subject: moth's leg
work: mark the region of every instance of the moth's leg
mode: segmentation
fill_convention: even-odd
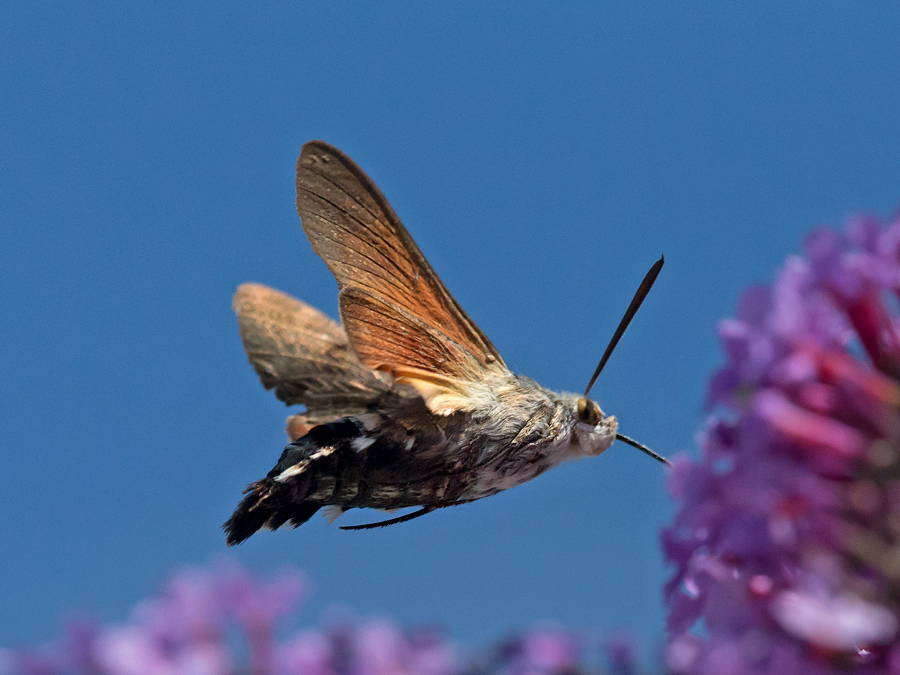
[[[419,510],[399,517],[379,522],[352,526],[344,526],[339,529],[346,530],[362,530],[378,528],[409,521],[431,512],[439,508],[444,508],[474,502],[474,498],[465,500],[460,500],[453,502],[423,507]]]
[[[342,530],[362,530],[378,528],[409,521],[424,515],[433,511],[437,507],[424,507],[417,511],[394,518],[374,523],[350,526],[343,526],[339,528]]]

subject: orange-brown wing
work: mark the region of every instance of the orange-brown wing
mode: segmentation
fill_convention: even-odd
[[[304,423],[314,424],[361,412],[392,395],[398,395],[391,377],[374,372],[362,364],[350,346],[345,331],[336,323],[312,307],[284,293],[262,285],[248,283],[240,286],[234,298],[234,309],[237,315],[241,337],[249,359],[267,389],[274,389],[278,398],[289,404],[304,404],[308,410],[302,417]],[[293,416],[295,427],[299,418]]]
[[[304,145],[297,164],[297,204],[303,227],[316,253],[325,261],[339,284],[342,323],[360,360],[371,368],[389,371],[402,381],[444,388],[464,390],[466,383],[480,381],[492,373],[509,373],[497,350],[454,299],[429,264],[377,186],[347,155],[322,141],[312,141]]]

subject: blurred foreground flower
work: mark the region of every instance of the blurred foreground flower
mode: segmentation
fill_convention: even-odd
[[[716,414],[702,438],[702,458],[696,463],[679,458],[671,473],[671,491],[681,503],[675,522],[662,534],[665,553],[678,569],[665,591],[670,609],[666,657],[669,672],[719,675],[738,673],[900,673],[900,332],[897,318],[900,294],[900,218],[884,225],[867,217],[850,220],[844,233],[823,229],[808,238],[805,258],[791,258],[772,287],[750,289],[741,300],[737,319],[722,322],[719,332],[729,362],[710,382],[709,401]]]
[[[306,630],[280,641],[281,623],[298,605],[304,588],[301,575],[291,571],[265,583],[256,580],[238,567],[187,570],[173,577],[160,595],[138,604],[127,624],[108,626],[72,624],[62,640],[33,651],[0,650],[0,675],[508,675],[577,675],[587,672],[614,675],[634,675],[632,651],[620,641],[601,650],[610,670],[583,667],[586,646],[573,636],[557,632],[535,632],[506,641],[492,651],[486,660],[463,664],[454,646],[433,630],[404,631],[385,621],[335,625],[323,630]]]

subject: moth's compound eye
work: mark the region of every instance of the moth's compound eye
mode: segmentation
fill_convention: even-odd
[[[592,426],[596,426],[601,421],[601,413],[600,409],[596,403],[583,397],[578,399],[577,404],[577,414],[579,422],[585,424]]]

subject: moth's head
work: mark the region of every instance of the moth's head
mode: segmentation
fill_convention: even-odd
[[[601,454],[617,439],[629,444],[661,462],[667,464],[667,460],[636,441],[616,432],[618,427],[616,418],[612,416],[604,416],[599,406],[587,397],[603,368],[656,279],[664,264],[664,257],[661,257],[651,268],[645,276],[620,322],[582,396],[575,401],[575,414],[577,419],[573,436],[573,445],[586,445],[587,449],[581,451],[585,454],[595,456]]]
[[[574,412],[576,421],[573,432],[575,442],[583,454],[589,456],[598,456],[611,446],[616,437],[618,423],[615,416],[606,416],[597,404],[592,400],[582,396],[574,400]]]

